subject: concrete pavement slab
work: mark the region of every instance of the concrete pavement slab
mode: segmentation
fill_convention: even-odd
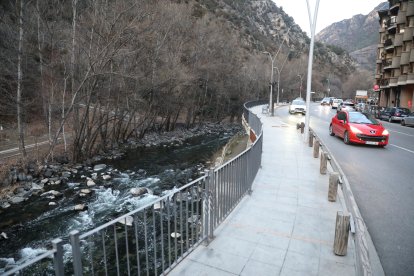
[[[331,202],[327,200],[329,176],[319,174],[320,159],[312,156],[312,149],[303,140],[302,134],[294,127],[283,123],[279,118],[258,114],[262,119],[264,136],[262,159],[262,166],[257,175],[252,187],[252,194],[244,198],[228,217],[215,231],[215,239],[207,246],[201,245],[168,274],[171,275],[208,275],[242,275],[355,275],[355,256],[353,240],[349,239],[347,256],[338,257],[333,252],[336,212],[344,210],[339,198],[337,202]],[[262,108],[252,108],[258,113]]]

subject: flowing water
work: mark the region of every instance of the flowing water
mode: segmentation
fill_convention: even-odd
[[[159,147],[139,149],[128,152],[126,157],[122,160],[104,162],[108,165],[107,171],[112,171],[113,178],[109,182],[101,183],[92,188],[93,192],[89,197],[79,197],[79,190],[86,187],[84,178],[71,178],[69,182],[52,188],[63,193],[62,197],[53,200],[58,204],[52,207],[48,205],[49,200],[39,196],[34,196],[24,203],[13,206],[0,212],[0,232],[7,232],[8,239],[0,240],[0,270],[5,264],[19,262],[29,259],[45,251],[50,245],[50,241],[58,237],[67,238],[70,231],[75,230],[82,232],[94,228],[123,214],[146,204],[167,191],[180,186],[202,175],[208,167],[213,155],[236,133],[222,133],[192,139],[181,146],[172,148]],[[130,194],[130,188],[143,187],[148,189],[149,193],[142,197],[135,197]],[[74,204],[86,203],[88,207],[87,211],[77,212],[73,210]]]

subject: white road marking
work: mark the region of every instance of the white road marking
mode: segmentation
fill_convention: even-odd
[[[409,152],[414,154],[414,151],[401,147],[393,144],[388,144],[391,146],[397,147],[398,148]]]
[[[414,135],[401,132],[397,131],[391,130],[388,129],[389,132],[392,132],[401,134],[409,136],[414,137]]]

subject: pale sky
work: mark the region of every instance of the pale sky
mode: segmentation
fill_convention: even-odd
[[[374,9],[378,5],[387,0],[320,0],[319,3],[315,34],[333,23],[348,19],[355,15],[360,14],[366,15]],[[287,14],[294,18],[296,24],[300,26],[303,31],[307,32],[310,37],[310,27],[309,18],[306,0],[273,0],[278,7],[282,7]],[[316,0],[309,0],[309,4],[311,12],[312,18],[314,18],[314,13],[316,2]]]

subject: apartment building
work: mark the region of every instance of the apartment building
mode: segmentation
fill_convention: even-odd
[[[376,71],[375,75],[376,83],[379,87],[379,105],[382,106],[392,107],[396,106],[405,107],[413,110],[414,92],[414,0],[388,0],[389,4],[388,9],[378,11],[380,28],[379,33],[379,42],[377,52]]]

